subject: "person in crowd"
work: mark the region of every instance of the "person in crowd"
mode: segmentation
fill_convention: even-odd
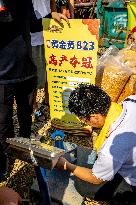
[[[0,149],[3,150],[3,156],[1,159],[1,167],[2,171],[6,170],[7,163],[5,159],[7,158],[6,153],[7,149],[6,138],[14,137],[13,114],[13,110],[14,96],[16,101],[17,107],[17,114],[20,128],[19,131],[19,135],[22,137],[30,137],[31,131],[31,116],[33,105],[33,94],[36,84],[36,70],[31,58],[31,53],[30,34],[29,36],[30,30],[29,21],[30,17],[29,14],[31,3],[29,0],[21,0],[18,2],[17,0],[11,1],[3,0],[6,10],[10,15],[7,19],[7,15],[2,19],[0,19],[1,34],[0,43]]]
[[[5,0],[1,0],[2,4],[0,11],[0,28],[1,26],[0,39],[0,137],[1,163],[1,173],[6,173],[8,163],[7,156],[8,148],[6,142],[6,138],[10,138],[14,137],[13,112],[14,96],[16,101],[17,107],[17,113],[19,125],[19,136],[22,137],[29,138],[31,134],[31,127],[32,119],[31,115],[33,110],[33,95],[36,88],[36,68],[32,60],[31,46],[30,31],[30,23],[32,3],[31,0],[10,0],[12,1]],[[62,18],[67,19],[65,16],[56,12],[55,0],[51,0],[51,13],[53,18],[60,22]]]
[[[34,0],[32,1],[33,5],[30,28],[31,33],[32,56],[33,60],[33,61],[37,69],[37,88],[34,94],[34,103],[33,107],[35,119],[39,121],[45,120],[46,118],[42,109],[42,107],[38,108],[37,101],[36,102],[37,93],[38,89],[44,89],[45,95],[45,102],[43,102],[43,106],[45,104],[47,107],[49,104],[49,100],[48,87],[46,70],[45,59],[44,48],[43,29],[42,22],[42,18],[48,16],[46,17],[51,18],[50,0],[42,0],[38,1]]]
[[[97,158],[93,165],[92,169],[78,166],[69,162],[65,158],[61,157],[57,163],[56,168],[69,171],[73,173],[77,177],[89,183],[97,185],[101,185],[97,192],[93,194],[95,194],[94,199],[99,200],[110,200],[113,196],[117,188],[123,179],[129,184],[135,193],[136,189],[136,95],[132,95],[127,98],[120,104],[115,103],[111,102],[109,95],[100,88],[94,85],[82,84],[72,92],[69,98],[69,108],[70,112],[75,114],[81,122],[87,125],[97,128],[102,128],[101,132],[106,133],[106,137],[99,150],[97,150],[98,152]]]
[[[32,55],[33,61],[37,69],[37,88],[34,94],[34,103],[33,107],[35,119],[39,121],[42,121],[46,119],[46,116],[45,116],[42,108],[44,108],[44,106],[41,106],[39,109],[38,107],[36,99],[37,94],[37,90],[40,89],[44,88],[45,94],[45,102],[43,102],[43,105],[48,106],[49,104],[49,99],[48,88],[47,77],[45,61],[44,47],[43,30],[42,22],[42,18],[57,18],[52,16],[51,9],[52,11],[55,7],[55,1],[46,0],[42,0],[36,1],[38,0],[34,0],[32,1],[33,5],[33,9],[31,13],[31,20],[30,27],[31,35]],[[62,15],[61,17],[65,18],[66,21],[68,19]]]

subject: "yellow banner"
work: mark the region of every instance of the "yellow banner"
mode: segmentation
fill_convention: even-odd
[[[126,43],[127,45],[136,44],[136,2],[129,2],[127,6],[128,12],[128,25],[127,32]]]
[[[95,84],[96,68],[97,58],[98,42],[99,20],[93,19],[88,20],[74,19],[69,20],[70,24],[68,24],[64,21],[62,21],[62,24],[59,24],[53,20],[49,19],[43,19],[43,28],[45,51],[46,65],[49,95],[50,111],[51,120],[61,123],[63,123],[69,126],[78,125],[79,123],[78,119],[74,115],[69,112],[68,107],[68,102],[69,96],[71,92],[78,84],[84,83],[88,83]]]

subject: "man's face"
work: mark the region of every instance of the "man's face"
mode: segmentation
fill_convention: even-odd
[[[91,114],[89,118],[81,118],[83,119],[79,118],[79,119],[84,125],[88,125],[96,128],[100,128],[104,126],[102,125],[104,125],[106,116],[99,114],[92,114],[92,116]]]

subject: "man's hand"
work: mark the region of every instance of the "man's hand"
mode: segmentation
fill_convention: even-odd
[[[103,183],[103,180],[99,179],[94,175],[93,174],[91,169],[83,167],[77,166],[67,161],[65,158],[61,157],[60,157],[55,167],[56,168],[62,170],[66,170],[73,173],[74,175],[84,181],[95,184],[99,184]]]
[[[13,190],[13,189],[5,187],[0,187],[0,205],[20,205],[22,201],[22,200],[18,193]]]
[[[75,168],[76,170],[76,165],[75,165],[71,163],[67,161],[69,160],[64,159],[66,158],[60,157],[55,167],[56,168],[62,170],[66,170],[70,172],[74,172]]]
[[[65,158],[61,157],[60,157],[55,167],[56,168],[60,170],[66,170],[66,168],[67,170],[66,165],[68,162]]]
[[[69,21],[68,18],[64,15],[60,13],[58,13],[55,11],[51,13],[53,19],[60,23],[61,23],[61,19],[65,20],[69,25]]]

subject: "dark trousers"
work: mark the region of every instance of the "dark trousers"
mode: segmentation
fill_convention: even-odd
[[[31,116],[33,108],[33,93],[36,86],[36,80],[37,79],[34,78],[18,83],[7,85],[0,85],[0,144],[5,151],[6,147],[6,138],[14,137],[13,115],[13,110],[14,96],[16,101],[17,107],[17,113],[19,125],[19,133],[20,137],[24,137],[29,138],[31,133],[31,128],[32,118]]]
[[[117,173],[114,177],[114,179],[105,183],[95,194],[95,195],[94,199],[100,201],[110,201],[113,197],[117,189],[120,184],[124,179],[123,178],[120,174]],[[132,186],[130,186],[133,192],[131,196],[131,200],[131,201],[135,201],[136,203],[136,201],[135,197],[132,196],[136,196],[136,187]],[[124,199],[129,198],[130,198],[129,196],[128,198],[125,192],[125,196]]]

